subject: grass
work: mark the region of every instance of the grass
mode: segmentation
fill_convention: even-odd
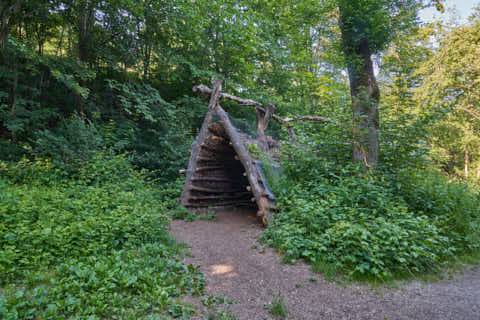
[[[202,304],[207,307],[208,307],[209,311],[208,316],[207,314],[206,320],[235,320],[236,318],[231,312],[228,308],[236,302],[225,296],[214,296],[208,295],[202,300]],[[220,309],[220,305],[225,305],[228,309]]]
[[[214,210],[208,210],[204,212],[194,213],[185,208],[178,205],[175,209],[171,209],[169,213],[171,218],[175,220],[182,220],[187,222],[202,221],[213,221],[217,219],[216,215]]]
[[[329,281],[332,281],[339,276],[339,274],[334,265],[329,263],[326,263],[322,261],[317,261],[312,264],[312,271],[316,273],[321,274]]]
[[[217,310],[207,315],[206,320],[236,320],[236,318],[230,311],[226,310]]]
[[[288,311],[285,304],[283,296],[279,293],[275,293],[277,294],[274,294],[271,303],[266,305],[267,308],[270,314],[277,319],[285,320],[288,316]]]

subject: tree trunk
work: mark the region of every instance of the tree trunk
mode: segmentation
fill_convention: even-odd
[[[379,113],[378,108],[380,97],[380,92],[375,78],[368,39],[356,39],[357,35],[352,33],[344,27],[343,21],[347,19],[340,6],[340,26],[342,34],[343,50],[348,71],[353,108],[353,135],[354,140],[353,155],[353,161],[362,163],[366,169],[373,169],[378,165],[379,151]]]
[[[260,146],[263,152],[269,151],[268,150],[268,140],[265,131],[267,129],[269,122],[272,117],[274,112],[275,112],[275,106],[272,104],[268,104],[266,109],[264,112],[257,107],[255,109],[257,121],[257,128],[258,140],[260,144]]]
[[[477,166],[477,180],[479,180],[480,182],[480,164],[478,159],[477,162],[478,163],[479,163]],[[479,147],[479,151],[478,156],[480,160],[480,149]]]
[[[11,28],[15,23],[17,16],[19,15],[24,1],[22,0],[17,0],[15,1],[9,1],[9,3],[0,3],[0,56],[4,54],[4,50],[6,46],[6,42],[8,37],[8,34]]]
[[[62,24],[61,34],[60,35],[56,51],[56,55],[59,56],[59,55],[62,56],[63,39],[65,30],[65,26],[66,25]]]
[[[91,48],[90,44],[91,32],[93,28],[94,24],[95,12],[94,4],[90,1],[84,3],[82,2],[78,10],[78,57],[80,61],[85,62],[89,62],[91,58],[91,54],[90,50]]]
[[[38,52],[37,52],[39,56],[42,56],[43,55],[43,51],[44,43],[42,41],[38,41]]]
[[[467,179],[468,181],[469,175],[469,153],[467,148],[465,151],[465,156],[464,169],[465,179]]]
[[[94,61],[91,50],[91,35],[95,20],[95,5],[94,1],[87,1],[79,3],[78,16],[78,58],[81,62],[88,63]],[[77,93],[76,95],[75,102],[76,109],[82,118],[86,117],[85,112],[85,106],[84,99],[81,95]],[[82,80],[81,79],[80,84],[84,88],[86,85],[86,81]]]

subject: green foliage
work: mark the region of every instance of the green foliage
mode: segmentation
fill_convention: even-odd
[[[94,318],[117,317],[125,319],[153,318],[159,315],[188,318],[194,311],[189,306],[179,303],[176,298],[183,294],[201,294],[204,288],[203,277],[194,266],[186,266],[178,259],[179,249],[168,234],[169,218],[165,213],[172,204],[172,195],[178,195],[178,187],[173,185],[162,188],[144,183],[144,175],[136,173],[124,157],[110,158],[100,155],[78,169],[72,179],[47,161],[30,162],[26,160],[10,167],[3,162],[0,172],[0,185],[2,189],[0,196],[0,267],[2,291],[0,298],[0,316],[5,319],[64,318]]]
[[[377,1],[364,0],[356,1],[350,1],[340,0],[337,1],[340,13],[342,24],[342,32],[350,42],[343,45],[353,48],[359,48],[367,44],[370,53],[375,53],[383,49],[389,42],[395,33],[401,28],[406,28],[411,21],[413,16],[418,9],[418,5],[416,1],[406,1],[400,4],[395,2],[383,0]]]
[[[237,320],[235,319],[237,318],[228,311],[224,310],[220,310],[213,313],[209,314],[206,319],[207,320]]]
[[[74,116],[70,119],[66,119],[59,123],[57,127],[52,130],[45,129],[37,132],[35,140],[32,147],[36,155],[48,158],[60,166],[76,168],[94,157],[101,150],[106,146],[98,129],[94,124],[87,120],[82,119],[78,116]]]
[[[480,193],[470,186],[463,182],[448,181],[446,177],[440,173],[431,171],[411,171],[403,175],[397,175],[397,192],[402,195],[411,210],[417,212],[421,212],[438,222],[441,233],[449,237],[459,250],[478,250],[480,247]]]
[[[191,222],[199,220],[215,220],[216,218],[215,212],[212,210],[208,210],[203,212],[195,213],[192,212],[185,208],[181,206],[177,205],[176,207],[171,210],[170,211],[170,215],[172,219],[181,220],[183,220],[187,222]]]
[[[211,310],[205,320],[235,320],[236,318],[231,312],[228,308],[231,304],[236,303],[224,296],[220,297],[221,296],[213,296],[209,295],[204,299],[202,300],[202,304]],[[218,307],[222,305],[226,305],[228,309],[224,310],[219,310]]]
[[[420,65],[416,72],[424,77],[424,84],[416,90],[416,97],[422,113],[434,113],[438,119],[429,126],[429,137],[428,142],[433,146],[431,156],[435,162],[451,175],[460,176],[473,181],[480,179],[480,156],[478,152],[480,145],[479,133],[480,129],[480,107],[478,103],[480,96],[480,86],[479,81],[480,67],[470,62],[477,56],[480,48],[480,17],[472,18],[467,25],[452,27],[437,27],[436,39],[439,43],[438,48],[434,51],[430,58]]]
[[[266,307],[271,315],[277,319],[286,319],[288,315],[288,313],[284,300],[283,295],[282,297],[280,293],[275,293],[272,300],[270,304],[266,304]]]
[[[406,172],[402,179],[395,175],[372,175],[354,167],[313,156],[311,151],[298,146],[298,150],[289,149],[288,158],[282,165],[285,170],[283,179],[289,182],[276,194],[279,209],[274,221],[264,234],[263,239],[283,253],[285,261],[293,262],[301,258],[312,264],[315,270],[329,274],[341,273],[349,277],[360,278],[388,279],[400,275],[410,275],[434,270],[441,266],[443,261],[453,259],[455,254],[478,249],[478,227],[479,215],[478,194],[474,193],[464,185],[454,184],[421,170],[412,175],[412,170]]]
[[[172,219],[179,220],[183,220],[189,222],[191,222],[197,220],[197,215],[191,212],[187,209],[183,207],[180,206],[176,206],[178,207],[170,211]]]

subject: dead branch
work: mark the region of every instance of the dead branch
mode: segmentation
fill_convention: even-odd
[[[272,118],[278,122],[283,125],[290,126],[290,123],[297,121],[318,121],[332,123],[337,125],[341,124],[337,121],[329,118],[318,116],[296,116],[293,118],[282,118],[277,115],[272,114]],[[236,102],[243,106],[252,106],[259,109],[263,114],[267,114],[267,111],[262,103],[249,99],[245,99],[228,94],[224,93],[220,93],[219,98],[222,99],[222,98]],[[193,87],[193,92],[197,92],[202,94],[209,95],[213,92],[207,85],[201,84]]]

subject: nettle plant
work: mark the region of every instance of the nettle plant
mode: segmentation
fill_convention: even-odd
[[[379,171],[374,173],[366,172],[359,167],[334,158],[324,157],[315,153],[310,144],[291,143],[284,153],[282,165],[285,182],[289,181],[278,194],[277,204],[280,209],[272,225],[266,230],[263,239],[284,254],[284,260],[290,262],[303,259],[312,264],[316,270],[334,270],[347,276],[386,279],[399,275],[405,275],[425,272],[439,267],[441,261],[451,258],[460,249],[454,233],[447,230],[440,213],[436,216],[427,214],[419,208],[415,208],[410,198],[404,199],[400,190],[409,188],[413,191],[416,187],[411,180],[393,181],[390,174],[385,176]],[[310,137],[304,137],[298,141],[309,141]]]
[[[190,318],[194,312],[193,307],[181,302],[179,298],[182,294],[201,295],[204,289],[204,278],[196,267],[184,265],[180,259],[180,249],[168,233],[170,219],[166,213],[173,205],[180,189],[174,184],[161,186],[145,183],[146,175],[135,171],[126,157],[99,154],[76,171],[68,174],[48,161],[24,161],[15,165],[0,164],[0,170],[0,257],[0,288],[0,319],[112,318],[137,319],[153,316]]]

